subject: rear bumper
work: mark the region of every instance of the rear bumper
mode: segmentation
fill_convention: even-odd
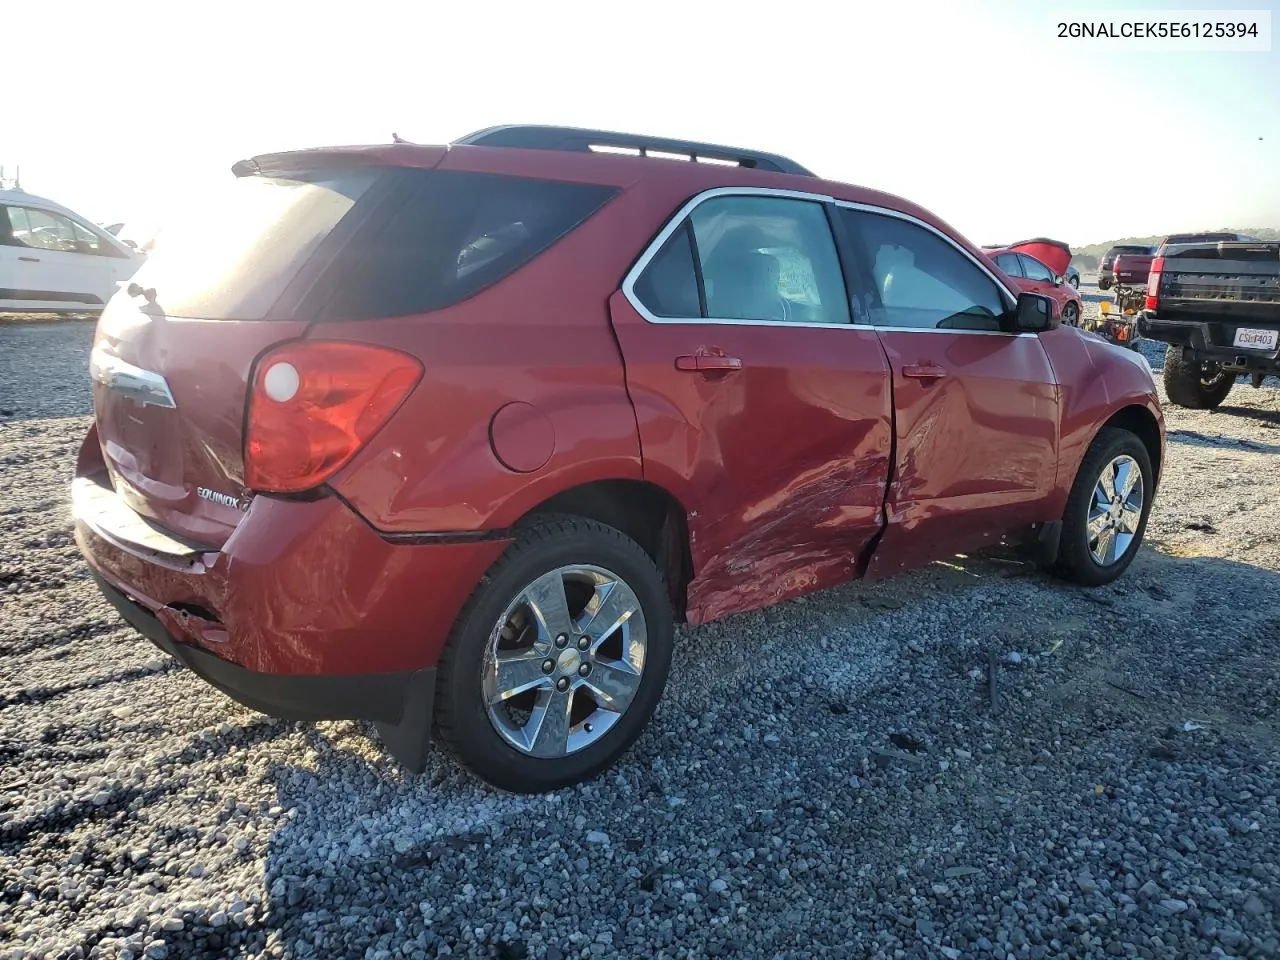
[[[335,676],[270,674],[250,670],[172,637],[157,617],[95,572],[94,577],[105,598],[134,629],[218,690],[247,707],[270,716],[293,720],[374,720],[382,740],[395,759],[415,774],[424,770],[432,730],[436,669],[429,668],[391,673]]]
[[[336,496],[304,502],[258,496],[220,550],[178,541],[126,509],[116,509],[114,492],[93,461],[96,433],[90,431],[73,486],[73,512],[76,543],[96,576],[151,616],[173,641],[251,672],[278,677],[339,677],[410,673],[434,667],[463,604],[508,543],[502,540],[455,543],[393,543],[379,535]]]
[[[106,599],[134,629],[207,682],[245,706],[271,716],[294,720],[329,720],[356,719],[398,724],[403,719],[405,702],[412,697],[425,699],[429,705],[434,693],[435,668],[365,675],[280,675],[250,670],[189,644],[179,642],[167,631],[157,616],[129,598],[126,593],[95,573],[94,578]]]
[[[1212,323],[1180,320],[1163,320],[1142,312],[1137,319],[1138,333],[1145,338],[1183,347],[1193,351],[1201,358],[1219,363],[1225,367],[1244,373],[1264,373],[1270,375],[1280,372],[1280,351],[1252,351],[1230,345],[1224,331]]]

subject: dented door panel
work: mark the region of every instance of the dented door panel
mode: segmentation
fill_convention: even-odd
[[[636,411],[646,478],[671,491],[687,508],[693,569],[687,604],[688,621],[698,623],[762,606],[852,578],[882,523],[891,439],[889,375],[884,353],[871,329],[852,326],[802,327],[779,324],[651,323],[640,316],[621,291],[610,300],[613,321],[626,361],[628,389]],[[676,358],[702,355],[729,356],[742,361],[739,369],[704,372],[678,368]]]
[[[1052,517],[1051,497],[1056,477],[1059,411],[1059,394],[1052,367],[1038,336],[880,329],[879,335],[893,368],[896,456],[886,507],[886,529],[867,574],[878,578],[914,566],[995,543],[1006,533]],[[904,369],[932,365],[944,375],[934,378],[905,376]]]

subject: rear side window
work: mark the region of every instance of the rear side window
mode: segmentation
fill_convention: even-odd
[[[994,258],[996,265],[1007,275],[1013,277],[1023,277],[1023,272],[1019,262],[1019,258],[1014,254],[1005,253]]]
[[[824,208],[813,202],[769,197],[733,196],[711,199],[694,209],[691,218],[702,274],[708,316],[715,318],[846,324],[850,322],[848,298],[838,257]]]
[[[142,286],[156,289],[156,302],[168,315],[188,318],[262,320],[306,262],[379,175],[375,171],[363,170],[286,178],[251,176],[224,183],[220,189],[202,191],[179,216],[161,228],[134,280]]]
[[[720,197],[702,202],[659,251],[634,284],[636,297],[656,317],[836,324],[850,324],[849,301],[836,248],[823,205],[810,201],[745,195]]]
[[[351,320],[406,315],[440,309],[471,296],[511,274],[590,217],[618,191],[613,187],[455,171],[412,171],[405,194],[385,217],[358,232],[337,258],[325,283],[326,301],[321,320]]]
[[[1055,276],[1048,267],[1036,259],[1022,254],[1020,258],[1025,276],[1033,281],[1052,282]]]
[[[697,273],[689,225],[687,220],[665,243],[635,284],[635,292],[640,301],[656,316],[664,318],[697,318],[702,316],[699,297]]]

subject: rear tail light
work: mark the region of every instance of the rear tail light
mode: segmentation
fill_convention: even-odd
[[[295,341],[276,348],[260,358],[255,367],[249,395],[244,446],[245,485],[261,492],[294,493],[317,487],[350,460],[390,418],[422,377],[422,365],[414,358],[397,351],[361,344],[331,341]]]
[[[1161,280],[1165,257],[1156,257],[1152,262],[1149,276],[1147,282],[1145,302],[1145,310],[1158,310]]]

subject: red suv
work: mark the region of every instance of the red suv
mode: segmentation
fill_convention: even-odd
[[[484,130],[449,146],[399,145],[286,152],[237,163],[226,194],[161,234],[133,283],[113,296],[100,321],[90,361],[97,415],[79,454],[73,497],[77,541],[106,596],[140,632],[240,703],[286,719],[372,719],[395,758],[420,771],[433,730],[480,777],[507,790],[542,791],[589,778],[613,763],[641,733],[666,683],[675,621],[698,624],[856,578],[875,578],[1006,540],[1068,579],[1095,586],[1117,578],[1137,553],[1158,480],[1165,433],[1150,370],[1138,356],[1058,323],[1047,298],[1015,289],[978,250],[929,213],[894,196],[822,180],[783,157],[702,144],[540,126]]]
[[[1039,293],[1052,299],[1057,303],[1061,322],[1073,326],[1079,326],[1082,310],[1082,299],[1076,287],[1068,283],[1062,274],[1034,255],[1014,248],[983,248],[984,252],[993,259],[997,267],[1021,290]],[[1069,263],[1069,249],[1066,256],[1057,257],[1064,271]]]

